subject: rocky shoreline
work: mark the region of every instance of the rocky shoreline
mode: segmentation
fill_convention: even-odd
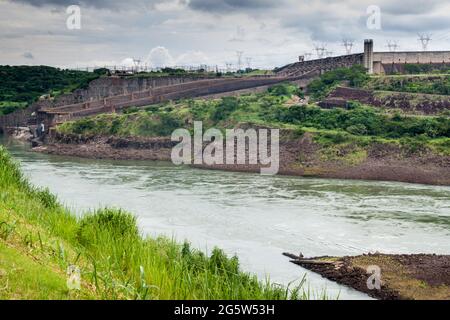
[[[450,300],[450,255],[421,254],[409,255],[389,255],[379,253],[347,257],[326,257],[304,258],[302,254],[298,256],[287,253],[283,254],[290,258],[292,263],[319,274],[328,279],[365,293],[374,298],[384,300]]]
[[[339,157],[335,159],[323,159],[323,148],[314,142],[311,134],[306,134],[298,138],[280,139],[280,175],[288,175],[310,177],[391,181],[435,185],[450,185],[450,157],[424,152],[417,154],[407,154],[397,146],[378,144],[373,145],[364,150],[366,157],[356,163],[341,161]],[[101,137],[97,136],[87,137],[76,135],[63,135],[59,134],[48,139],[44,144],[33,149],[33,151],[50,154],[96,159],[125,160],[147,160],[170,161],[172,147],[177,144],[167,137],[161,138],[129,137]],[[261,168],[259,165],[197,165],[198,168],[241,172],[259,172]],[[347,153],[353,150],[335,150],[344,160]]]

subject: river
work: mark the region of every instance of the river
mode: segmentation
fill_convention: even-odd
[[[215,245],[239,257],[243,270],[256,274],[263,280],[270,276],[270,281],[286,285],[307,275],[308,285],[313,293],[319,295],[324,289],[330,298],[353,299],[369,299],[366,295],[336,284],[290,263],[288,259],[282,256],[283,252],[302,253],[306,256],[337,255],[354,255],[377,251],[385,253],[427,253],[450,254],[450,187],[417,185],[387,182],[316,179],[277,176],[273,177],[250,174],[203,170],[175,166],[167,162],[89,160],[46,155],[31,152],[26,144],[8,141],[3,138],[0,142],[5,144],[14,157],[20,162],[23,171],[33,184],[49,188],[66,205],[80,215],[89,210],[106,206],[123,208],[136,215],[143,232],[152,236],[165,235],[181,241],[187,239],[196,247],[204,251],[211,251]]]

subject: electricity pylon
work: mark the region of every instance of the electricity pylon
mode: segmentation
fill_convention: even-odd
[[[421,42],[423,52],[428,50],[428,46],[431,40],[431,35],[429,34],[418,34],[419,38],[418,40]]]
[[[353,52],[352,51],[354,45],[354,41],[352,40],[344,39],[342,43],[342,44],[345,48],[347,55],[349,55]]]
[[[387,42],[387,46],[390,52],[396,52],[399,46],[397,41],[391,41],[391,40]]]

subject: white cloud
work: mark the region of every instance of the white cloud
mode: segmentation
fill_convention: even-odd
[[[126,67],[131,68],[129,67],[134,67],[135,65],[134,59],[132,58],[127,58],[123,59],[120,63],[120,66]]]
[[[150,52],[145,62],[149,64],[151,67],[158,68],[170,66],[173,66],[174,62],[174,60],[169,52],[167,48],[160,46],[153,48]]]
[[[163,2],[156,3],[153,7],[156,11],[179,11],[185,9],[186,5],[187,4],[183,1],[179,0],[167,0]]]
[[[210,66],[211,62],[208,56],[204,53],[200,51],[189,51],[185,53],[184,53],[177,57],[176,61],[176,65],[181,66],[198,66],[206,64]]]
[[[0,0],[0,38],[1,44],[0,61],[4,64],[18,64],[29,63],[64,66],[84,65],[120,65],[126,57],[139,57],[153,67],[180,65],[191,65],[206,64],[223,66],[227,62],[236,63],[236,51],[244,51],[244,57],[251,57],[255,67],[274,67],[295,61],[300,54],[313,51],[313,42],[326,42],[329,49],[337,54],[344,53],[344,48],[339,44],[343,37],[355,39],[355,51],[362,51],[363,38],[374,38],[376,50],[385,50],[386,40],[398,40],[404,49],[412,50],[421,48],[417,38],[417,32],[433,33],[430,49],[449,49],[450,27],[447,22],[450,17],[450,5],[442,0],[432,0],[425,2],[417,0],[404,1],[376,0],[382,11],[383,30],[374,32],[365,28],[366,8],[373,0],[282,0],[278,1],[262,0],[194,0],[130,0],[126,2],[115,0],[103,0],[89,1],[90,5],[82,5],[82,29],[77,31],[66,30],[66,11],[56,4],[68,4],[70,0],[24,0],[20,2]],[[32,52],[34,59],[26,59],[23,52]],[[74,3],[87,3],[86,0],[74,0]]]

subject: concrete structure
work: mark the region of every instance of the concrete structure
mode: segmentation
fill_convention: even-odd
[[[37,123],[44,123],[48,129],[57,124],[64,122],[98,114],[119,112],[130,107],[141,107],[173,100],[202,97],[233,94],[233,92],[257,90],[261,88],[284,82],[294,82],[301,87],[305,87],[312,80],[317,77],[316,73],[312,72],[295,77],[285,77],[263,76],[236,78],[222,78],[206,79],[179,83],[171,85],[152,87],[145,90],[128,91],[124,94],[110,96],[99,99],[77,103],[67,104],[62,106],[46,108],[40,108],[37,112]],[[97,91],[92,88],[91,91]]]
[[[385,74],[389,73],[388,70],[393,65],[418,64],[441,64],[450,65],[450,51],[430,51],[426,52],[422,51],[412,51],[408,52],[377,52],[373,53],[373,74]]]
[[[0,133],[10,127],[33,125],[43,122],[48,129],[55,123],[59,123],[72,119],[101,113],[114,112],[132,106],[143,106],[170,100],[225,94],[267,86],[286,81],[297,82],[301,88],[324,72],[344,67],[350,67],[354,65],[363,65],[369,73],[382,74],[401,72],[406,64],[437,64],[450,66],[450,51],[414,52],[374,52],[374,41],[369,39],[364,41],[364,52],[360,53],[313,60],[305,60],[303,56],[299,56],[299,62],[288,65],[278,69],[275,76],[258,76],[246,78],[208,78],[188,76],[182,77],[136,78],[107,77],[92,81],[87,89],[79,89],[70,94],[60,96],[54,100],[45,100],[36,102],[28,108],[0,118]]]
[[[291,64],[278,69],[276,72],[278,76],[290,77],[294,76],[298,76],[312,72],[316,72],[319,74],[336,69],[342,67],[350,67],[357,64],[363,64],[364,54],[355,54],[351,55],[347,55],[335,57],[330,57],[322,59],[304,61]]]
[[[373,44],[373,40],[365,40],[364,45],[364,49],[363,64],[366,69],[367,69],[369,74],[373,74],[374,68],[374,55]]]
[[[362,65],[368,70],[369,74],[386,74],[403,70],[402,66],[406,64],[424,64],[447,65],[450,67],[450,51],[423,51],[413,52],[374,52],[374,42],[370,39],[364,40],[364,52],[359,54],[346,55],[306,61],[302,61],[288,65],[278,69],[277,72],[279,75],[286,76],[298,75],[315,70],[321,73],[342,67],[349,67],[355,65]]]

